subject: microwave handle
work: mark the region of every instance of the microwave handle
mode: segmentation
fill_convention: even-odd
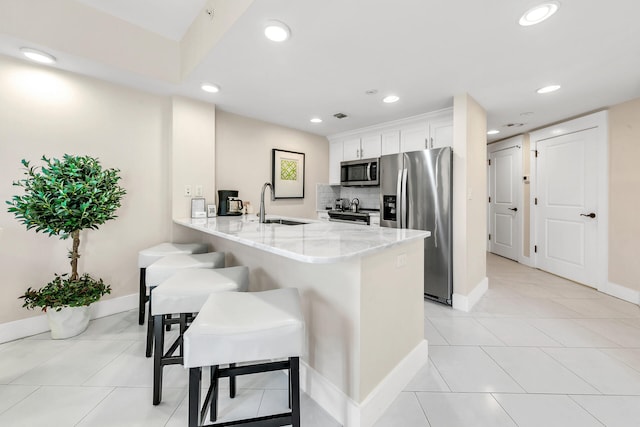
[[[369,181],[371,181],[371,164],[369,161],[367,164],[366,174],[368,182]]]

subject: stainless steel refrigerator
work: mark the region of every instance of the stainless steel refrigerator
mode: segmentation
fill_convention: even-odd
[[[425,239],[424,264],[424,296],[451,306],[452,292],[452,181],[453,161],[451,147],[440,148],[382,156],[379,163],[380,175],[380,202],[381,214],[380,225],[387,227],[426,230],[431,232],[431,237]]]

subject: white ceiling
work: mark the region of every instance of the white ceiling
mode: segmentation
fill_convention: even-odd
[[[501,129],[501,134],[488,139],[497,140],[640,96],[640,2],[636,0],[562,0],[559,12],[549,20],[532,27],[520,27],[517,22],[522,13],[538,2],[527,0],[322,0],[256,0],[189,76],[177,85],[162,85],[165,91],[213,102],[224,110],[323,135],[328,135],[451,106],[454,95],[466,92],[478,101],[488,112],[488,128]],[[205,0],[78,0],[173,40],[179,40],[203,6]],[[277,19],[290,25],[292,36],[288,43],[276,44],[262,37],[263,23],[270,19]],[[217,94],[204,94],[198,87],[203,80],[218,83],[223,90]],[[562,84],[561,91],[539,96],[534,90],[552,83]],[[97,72],[94,67],[77,66],[72,70],[109,79],[109,72]],[[380,98],[389,93],[400,95],[400,102],[384,105]],[[136,75],[127,84],[147,88]],[[340,111],[350,116],[339,121],[331,116]],[[323,124],[312,124],[308,120],[315,116],[324,118]],[[122,73],[114,73],[114,81],[124,82]],[[368,89],[378,89],[377,95],[365,95]],[[524,123],[522,127],[505,127],[509,123]]]

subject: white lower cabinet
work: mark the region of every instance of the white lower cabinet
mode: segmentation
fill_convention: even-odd
[[[379,214],[370,214],[370,226],[375,227],[380,227],[380,218]]]

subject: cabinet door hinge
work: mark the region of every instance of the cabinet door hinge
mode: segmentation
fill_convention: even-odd
[[[491,198],[489,195],[488,202],[491,203]]]
[[[538,150],[534,150],[535,152],[535,156],[537,159],[538,155]]]
[[[537,253],[537,245],[535,245],[534,248],[534,253]]]
[[[491,241],[491,234],[488,235],[488,240]]]
[[[488,165],[491,166],[491,159],[488,159]]]
[[[538,198],[536,198],[538,197],[534,198],[534,205],[537,205],[538,203]]]

